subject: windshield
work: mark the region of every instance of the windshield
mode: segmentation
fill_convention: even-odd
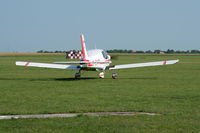
[[[105,59],[108,59],[108,55],[106,51],[102,51],[102,54]]]

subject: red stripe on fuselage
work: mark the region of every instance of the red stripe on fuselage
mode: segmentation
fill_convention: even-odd
[[[88,67],[94,66],[92,63],[88,63],[87,66],[90,66]]]
[[[105,64],[109,63],[110,60],[108,59],[109,60],[105,60],[105,62],[99,63],[87,63],[88,62],[97,62],[101,60],[92,61],[88,60],[82,60],[84,61],[88,64],[87,65],[88,67],[95,66],[97,64]]]

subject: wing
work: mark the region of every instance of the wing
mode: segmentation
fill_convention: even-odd
[[[169,60],[167,61],[161,61],[155,62],[141,63],[131,64],[117,65],[110,67],[109,66],[109,70],[118,69],[133,68],[142,67],[153,66],[166,65],[170,64],[174,64],[180,61],[178,60]]]
[[[54,64],[45,63],[41,63],[27,62],[17,61],[16,64],[18,66],[28,66],[26,67],[30,66],[35,67],[50,68],[63,69],[78,70],[80,69],[79,66],[70,65],[66,65]]]

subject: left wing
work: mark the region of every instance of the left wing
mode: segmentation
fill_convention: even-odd
[[[180,61],[178,60],[169,60],[167,61],[162,61],[154,62],[142,63],[130,64],[118,65],[112,66],[107,69],[111,70],[118,69],[133,68],[142,67],[153,66],[166,65],[170,64],[174,64]]]
[[[26,67],[30,66],[35,67],[50,68],[63,69],[77,70],[80,70],[80,67],[79,66],[71,65],[64,65],[56,64],[42,63],[28,62],[17,61],[16,64],[18,66],[28,66]]]

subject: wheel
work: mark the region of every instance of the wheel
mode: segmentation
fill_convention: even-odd
[[[80,72],[76,72],[78,73],[75,73],[75,77],[76,79],[81,77],[81,76]]]
[[[117,73],[112,73],[112,78],[115,79],[119,76],[118,75]]]
[[[104,72],[100,72],[102,73],[99,73],[99,78],[104,78]]]

